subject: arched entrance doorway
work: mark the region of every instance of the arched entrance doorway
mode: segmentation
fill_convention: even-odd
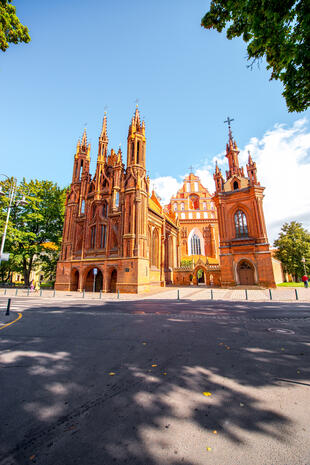
[[[102,290],[103,284],[103,277],[102,273],[99,268],[93,268],[88,271],[86,278],[85,285],[85,290],[88,292],[98,292]],[[97,274],[94,273],[94,270],[97,270]]]
[[[198,286],[200,283],[200,285],[205,284],[206,280],[206,278],[204,270],[200,268],[199,270],[198,268],[197,275],[197,282]]]
[[[253,265],[249,262],[245,260],[242,260],[238,265],[238,269],[239,283],[242,285],[254,285],[255,283],[254,273],[254,269]]]
[[[117,270],[115,269],[114,268],[111,274],[110,285],[110,291],[111,293],[115,293],[116,292],[117,276]]]
[[[76,291],[78,290],[79,278],[79,271],[77,270],[72,270],[71,277],[71,289],[69,290]]]

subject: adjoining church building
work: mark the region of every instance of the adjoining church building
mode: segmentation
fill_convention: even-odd
[[[59,290],[78,290],[112,292],[145,292],[167,284],[186,285],[199,283],[218,286],[255,285],[266,287],[275,287],[273,264],[267,236],[262,203],[264,189],[257,180],[256,165],[249,154],[247,177],[239,166],[239,150],[229,127],[229,138],[226,150],[229,168],[225,180],[217,165],[214,174],[216,192],[212,195],[201,183],[199,177],[191,173],[185,179],[182,187],[164,209],[154,191],[150,195],[150,180],[146,173],[146,147],[145,128],[137,107],[129,128],[127,143],[127,165],[123,164],[121,150],[108,152],[107,119],[105,115],[99,141],[96,171],[93,178],[89,172],[90,158],[90,148],[85,131],[76,148],[71,186],[67,195],[61,256],[57,268],[55,288]]]

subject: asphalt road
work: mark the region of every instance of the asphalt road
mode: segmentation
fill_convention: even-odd
[[[167,465],[310,465],[310,303],[179,301],[95,302],[91,303],[27,301],[20,299],[12,308],[23,311],[23,318],[0,331],[0,375],[1,379],[0,424],[0,465],[26,464]]]

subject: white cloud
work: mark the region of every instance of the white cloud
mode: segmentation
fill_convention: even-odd
[[[167,176],[163,177],[159,177],[151,180],[151,191],[154,187],[156,194],[160,196],[162,206],[169,203],[171,197],[176,195],[177,191],[182,187],[183,182],[183,178],[178,181],[177,179],[171,176]]]
[[[247,151],[250,150],[253,158],[257,162],[258,179],[265,188],[264,209],[269,238],[271,245],[277,237],[283,223],[295,220],[302,222],[304,227],[310,229],[310,195],[309,191],[310,175],[310,134],[306,119],[298,119],[291,128],[283,125],[277,125],[271,130],[266,132],[261,140],[253,137],[239,156],[243,164],[247,158]]]
[[[250,150],[253,160],[256,161],[258,171],[257,175],[261,185],[266,186],[264,204],[264,210],[270,244],[276,239],[283,223],[295,220],[303,223],[304,228],[310,229],[310,133],[306,119],[299,119],[290,127],[278,124],[272,129],[266,132],[261,139],[253,137],[240,153],[240,164],[245,166],[248,155],[248,150]],[[214,193],[214,183],[213,178],[214,166],[216,159],[225,176],[226,164],[225,153],[223,152],[214,157],[212,161],[207,160],[203,163],[201,168],[196,170],[195,174],[199,176],[203,184],[209,189],[210,193]],[[167,204],[171,198],[181,186],[184,176],[178,179],[171,176],[161,177],[152,180],[156,191],[160,195],[163,204]]]

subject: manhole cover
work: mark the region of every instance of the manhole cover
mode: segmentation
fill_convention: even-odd
[[[292,330],[286,329],[268,328],[269,333],[270,332],[282,334],[294,334],[296,333]]]

